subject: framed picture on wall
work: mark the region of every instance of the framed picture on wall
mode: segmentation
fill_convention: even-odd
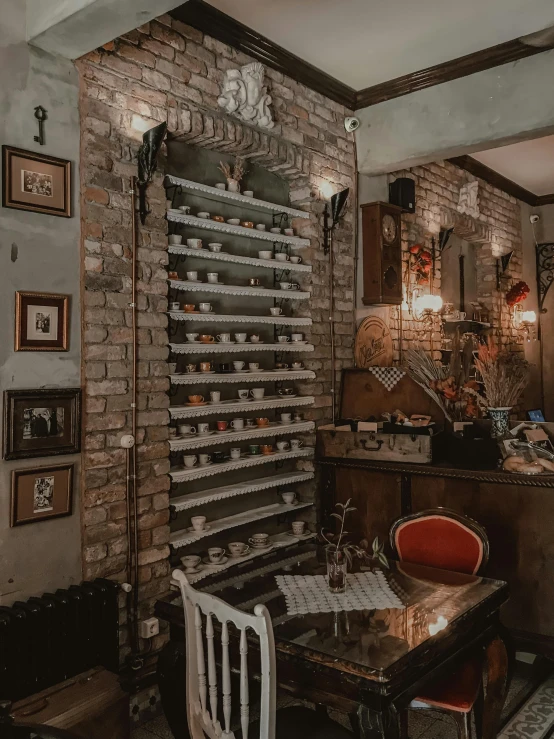
[[[68,337],[69,333],[69,295],[17,291],[16,295],[15,314],[15,351],[68,351],[69,345]]]
[[[4,457],[6,460],[76,453],[80,451],[81,399],[81,388],[65,388],[63,389],[10,390],[4,391]]]
[[[20,209],[40,213],[64,217],[71,217],[71,161],[3,145],[2,150],[3,158],[2,177],[2,207]]]
[[[55,466],[16,470],[12,471],[11,498],[11,527],[71,515],[73,498],[73,480],[74,464],[65,464]]]

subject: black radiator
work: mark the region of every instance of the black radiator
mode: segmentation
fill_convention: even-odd
[[[24,601],[19,601],[8,607],[0,607],[0,699],[19,700],[96,666],[102,666],[117,673],[119,665],[119,615],[118,602],[119,584],[105,579],[97,579],[92,582],[86,582]]]

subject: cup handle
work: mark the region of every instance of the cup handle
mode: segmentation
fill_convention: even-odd
[[[188,433],[194,434],[198,433],[197,432],[195,427],[191,427],[190,432]]]
[[[193,464],[194,467],[198,462],[198,459],[196,458],[195,457]]]

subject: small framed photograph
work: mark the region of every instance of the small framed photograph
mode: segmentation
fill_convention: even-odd
[[[74,464],[65,464],[56,466],[16,470],[12,471],[11,500],[11,526],[13,527],[43,520],[71,515],[72,511]]]
[[[81,388],[63,388],[65,389],[8,390],[4,392],[4,457],[6,460],[76,453],[80,451],[81,397]]]
[[[71,217],[71,161],[3,145],[2,149],[3,159],[2,207],[19,209],[63,217]]]
[[[68,351],[69,345],[68,339],[69,331],[69,295],[17,291],[16,295],[15,316],[15,351]]]
[[[541,423],[545,422],[545,418],[542,409],[532,409],[527,411],[528,419],[533,422]]]

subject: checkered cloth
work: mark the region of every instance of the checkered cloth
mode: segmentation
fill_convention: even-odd
[[[406,374],[405,370],[401,369],[398,367],[369,367],[368,371],[374,375],[384,386],[390,392],[402,378]]]
[[[355,610],[397,608],[402,610],[405,606],[391,588],[384,574],[380,569],[373,572],[368,572],[348,574],[346,591],[341,594],[330,593],[326,576],[292,575],[279,575],[275,576],[279,588],[286,598],[287,614],[294,615],[308,613],[333,612]]]

